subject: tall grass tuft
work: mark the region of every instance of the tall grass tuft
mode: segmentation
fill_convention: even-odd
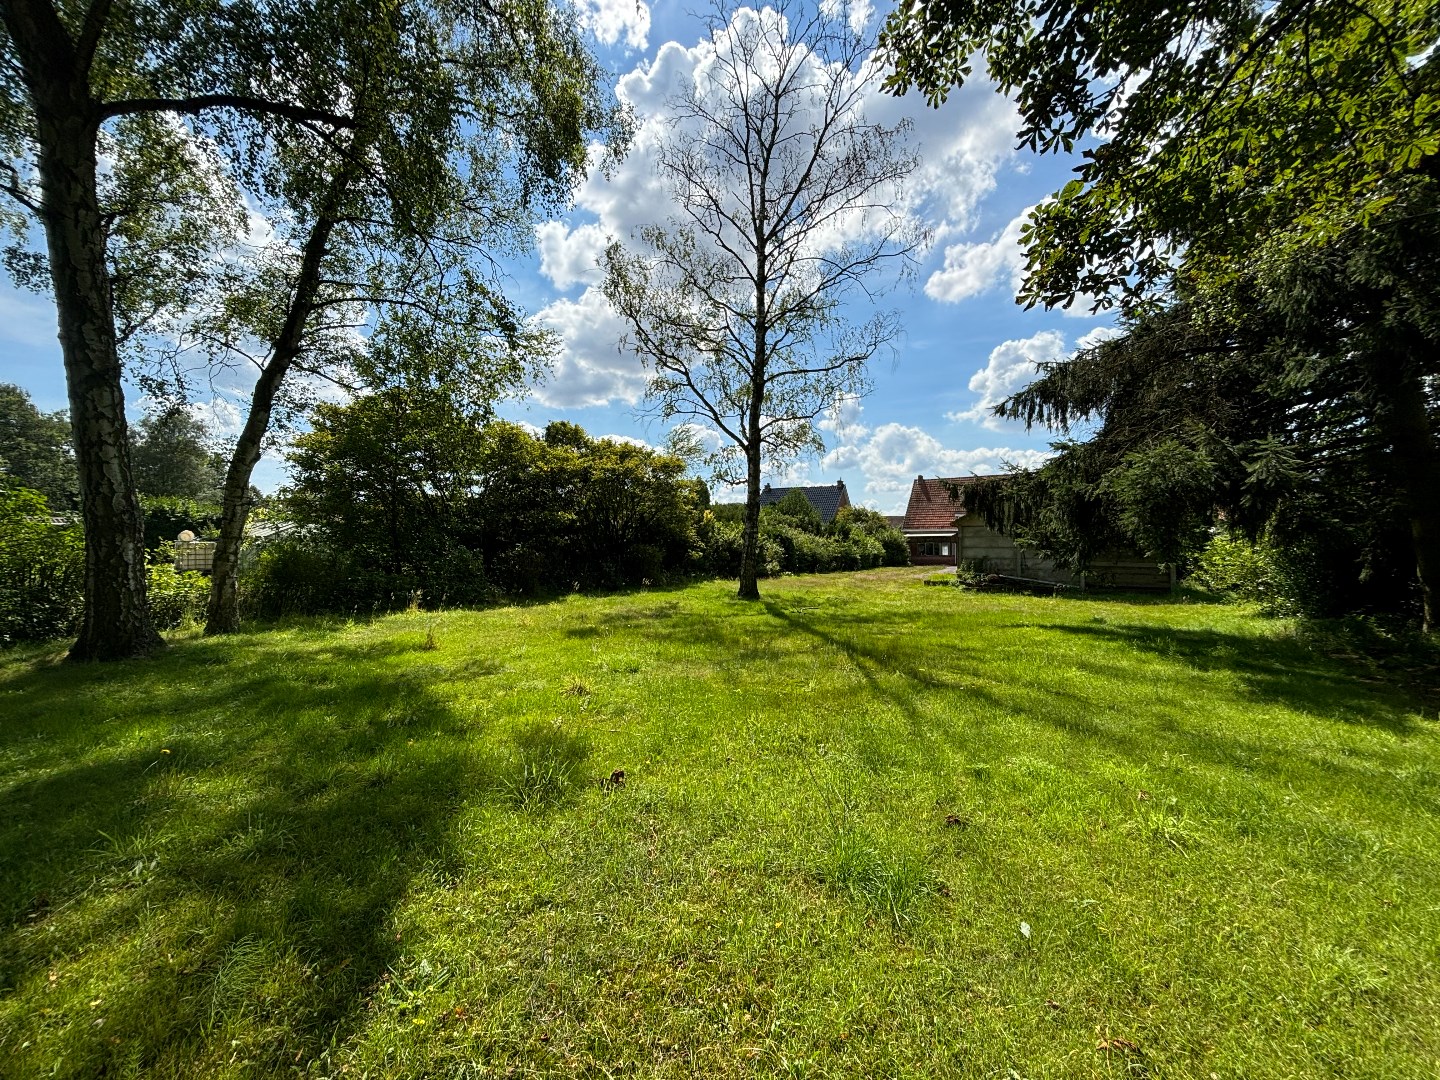
[[[575,785],[579,771],[590,755],[590,743],[582,736],[565,729],[561,722],[534,720],[523,727],[514,735],[511,768],[503,784],[510,801],[521,810],[535,810],[553,806],[563,801]]]

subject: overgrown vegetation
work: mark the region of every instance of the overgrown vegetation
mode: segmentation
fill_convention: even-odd
[[[882,514],[862,507],[843,507],[827,526],[801,492],[795,489],[783,499],[761,510],[759,529],[760,573],[767,578],[783,573],[810,573],[870,569],[881,566],[903,566],[909,563],[908,545],[902,532],[889,526]],[[706,573],[733,578],[740,573],[744,504],[719,505],[701,522],[702,568]]]
[[[554,422],[538,437],[509,422],[479,422],[448,395],[396,390],[365,395],[344,406],[322,406],[292,455],[293,483],[277,501],[271,520],[285,527],[249,544],[240,572],[242,600],[249,618],[322,613],[371,614],[419,605],[430,609],[484,605],[511,597],[667,583],[699,576],[735,577],[739,571],[742,526],[729,512],[709,513],[706,485],[688,477],[682,459],[632,444],[592,438],[574,424]],[[3,556],[16,568],[0,603],[0,643],[46,640],[74,632],[81,605],[83,554],[78,526],[49,525],[44,501],[32,492],[22,507],[15,494],[2,512],[15,524]],[[848,507],[827,527],[799,493],[796,504],[768,508],[763,520],[764,574],[863,570],[909,562],[905,538],[874,511]],[[172,540],[184,529],[213,538],[220,508],[171,495],[145,498],[151,618],[166,630],[200,619],[205,609],[203,578],[174,572]]]
[[[776,580],[762,606],[737,602],[723,583],[516,607],[317,622],[222,638],[181,635],[157,659],[111,666],[61,666],[52,651],[10,651],[0,663],[0,1072],[19,1077],[688,1076],[1371,1077],[1429,1080],[1439,1063],[1440,740],[1434,706],[1333,639],[1312,644],[1235,606],[988,596],[920,586],[921,571]]]
[[[1028,214],[1021,302],[1117,308],[1121,334],[1053,364],[996,410],[1067,435],[1056,457],[1012,485],[967,490],[987,519],[1082,569],[1097,545],[1121,541],[1160,561],[1184,564],[1218,520],[1251,541],[1265,535],[1287,572],[1304,583],[1302,603],[1311,613],[1399,613],[1440,634],[1440,372],[1436,314],[1440,287],[1435,205],[1440,189],[1440,56],[1434,0],[1296,0],[1170,3],[1159,0],[917,0],[891,13],[884,35],[892,91],[918,88],[935,104],[972,77],[974,59],[1019,106],[1018,140],[1036,150],[1068,153],[1098,135],[1104,148],[1078,154],[1072,179]],[[1092,428],[1081,441],[1069,438],[1081,422]]]

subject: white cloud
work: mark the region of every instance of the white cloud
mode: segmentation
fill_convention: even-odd
[[[625,444],[652,451],[663,449],[653,446],[645,440],[634,436],[621,434],[606,434],[594,437],[598,440]]]
[[[887,422],[854,442],[841,444],[821,458],[820,465],[828,483],[848,472],[853,476],[847,483],[854,501],[859,491],[865,500],[888,514],[903,510],[912,481],[919,475],[947,477],[999,473],[1010,463],[1025,468],[1035,467],[1051,455],[1049,451],[1029,448],[984,447],[965,449],[948,447],[919,427]],[[853,474],[858,474],[863,484],[854,482]]]
[[[1026,259],[1021,243],[1021,230],[1035,206],[1031,206],[1022,211],[989,241],[950,244],[945,249],[942,267],[929,275],[924,290],[928,297],[946,303],[953,303],[997,289],[1004,289],[1013,299],[1023,284]],[[1076,296],[1073,302],[1057,309],[1066,317],[1089,319],[1105,317],[1106,311],[1095,311],[1096,297],[1083,293]]]
[[[590,287],[577,300],[563,299],[554,302],[537,314],[537,321],[557,332],[562,345],[550,376],[532,393],[536,400],[550,407],[571,408],[605,404],[615,399],[634,404],[644,393],[647,377],[638,358],[629,350],[622,351],[619,344],[625,332],[624,323],[613,311],[598,288]]]
[[[1118,328],[1111,326],[1101,326],[1089,330],[1076,341],[1076,352],[1093,347],[1103,341],[1120,337],[1122,332]]]
[[[852,442],[868,434],[869,429],[861,423],[860,418],[863,411],[863,406],[860,400],[854,397],[840,397],[822,417],[815,424],[821,431],[831,434],[838,442]]]
[[[578,6],[581,26],[591,31],[599,42],[606,45],[614,45],[623,37],[626,47],[633,49],[642,49],[646,47],[651,18],[650,6],[641,0],[580,0]]]
[[[986,366],[975,371],[967,387],[978,395],[978,400],[968,408],[945,413],[946,419],[957,422],[976,422],[991,430],[1003,430],[1016,423],[994,415],[994,407],[1029,384],[1036,377],[1040,365],[1067,359],[1079,351],[1120,335],[1121,331],[1109,325],[1091,329],[1077,339],[1072,347],[1067,347],[1065,335],[1055,330],[1042,331],[1027,338],[1004,341],[990,352]]]
[[[1040,364],[1058,361],[1066,354],[1065,337],[1057,331],[1046,330],[1024,339],[1007,340],[991,351],[986,366],[973,374],[968,384],[969,389],[980,395],[979,400],[969,409],[947,413],[947,420],[978,422],[993,430],[1000,430],[1007,422],[993,414],[994,407],[1033,380]]]
[[[925,285],[925,293],[933,299],[953,303],[1001,286],[1008,287],[1012,295],[1018,291],[1023,279],[1024,255],[1020,245],[1020,232],[1032,207],[1021,212],[997,235],[988,242],[952,244],[945,249],[943,268],[932,273]]]
[[[235,403],[220,396],[215,396],[208,400],[193,402],[187,406],[187,411],[197,420],[206,426],[212,437],[221,442],[227,442],[238,437],[244,425],[245,413]]]
[[[873,16],[875,7],[867,0],[820,0],[819,7],[826,17],[832,19],[845,15],[847,24],[854,33],[859,34],[863,32]]]
[[[548,221],[536,228],[536,239],[541,261],[541,273],[558,288],[564,290],[578,284],[594,284],[599,282],[602,275],[598,263],[607,243],[606,231],[598,224],[584,224],[572,230],[560,221]]]

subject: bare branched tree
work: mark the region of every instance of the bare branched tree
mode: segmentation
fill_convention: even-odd
[[[906,147],[907,123],[887,126],[867,121],[863,107],[879,74],[870,63],[872,43],[839,15],[783,4],[757,11],[723,2],[710,16],[711,46],[692,79],[669,103],[671,126],[657,162],[676,208],[665,222],[640,229],[629,247],[613,242],[605,256],[606,296],[629,325],[627,340],[652,369],[649,391],[663,418],[690,422],[721,436],[723,449],[710,460],[719,479],[747,484],[739,597],[758,600],[760,479],[762,463],[785,461],[821,446],[814,420],[838,401],[868,390],[867,363],[900,332],[896,315],[885,311],[858,325],[844,317],[843,304],[858,294],[872,299],[887,263],[907,272],[923,236],[902,208],[903,187],[918,160]]]

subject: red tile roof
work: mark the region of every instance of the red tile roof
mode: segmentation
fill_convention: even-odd
[[[989,477],[971,476],[967,477],[926,479],[922,476],[913,481],[903,527],[907,531],[946,531],[954,529],[956,518],[965,514],[962,505],[950,497],[950,486],[962,486]]]

